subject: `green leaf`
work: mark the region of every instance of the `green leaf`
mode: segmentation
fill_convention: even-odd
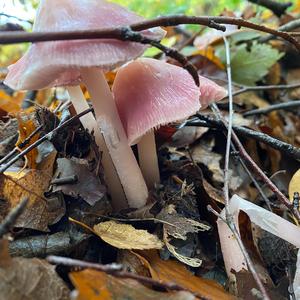
[[[234,81],[241,84],[250,85],[255,85],[256,82],[261,79],[267,74],[270,67],[276,63],[284,54],[273,48],[267,44],[261,44],[254,42],[251,47],[249,51],[246,44],[236,45],[231,45],[231,59],[232,77]],[[221,59],[224,64],[226,61],[226,56],[224,47],[218,49],[217,54]]]

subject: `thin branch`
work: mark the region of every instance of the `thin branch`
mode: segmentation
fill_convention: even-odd
[[[232,84],[231,67],[230,60],[231,62],[230,55],[230,47],[228,42],[225,36],[223,38],[225,46],[226,54],[227,74],[228,80],[228,84],[229,106],[228,127],[227,135],[226,148],[225,158],[224,173],[224,195],[225,203],[226,215],[228,215],[229,217],[230,212],[228,211],[229,199],[229,187],[230,175],[229,170],[230,152],[231,138],[233,122],[233,116],[234,112],[233,107]]]
[[[273,211],[271,205],[269,198],[268,198],[259,184],[249,169],[246,165],[245,163],[240,156],[237,156],[238,159],[240,163],[251,180],[255,186],[262,198],[266,204],[268,208],[271,212]],[[232,142],[231,146],[234,152],[238,153],[238,152],[235,145]]]
[[[221,24],[230,24],[252,29],[258,31],[268,33],[281,38],[291,43],[300,51],[300,45],[297,40],[287,33],[270,28],[247,21],[241,18],[221,17],[202,16],[201,17],[178,15],[174,15],[170,16],[165,16],[132,24],[129,28],[134,31],[140,31],[160,26],[174,26],[182,24],[194,24],[201,25],[224,31],[225,31],[225,27]],[[0,44],[9,44],[25,42],[38,42],[45,41],[64,40],[87,39],[116,39],[123,40],[123,36],[124,28],[120,27],[116,28],[110,28],[97,30],[79,31],[45,32],[5,32],[0,34]]]
[[[296,160],[300,160],[300,149],[292,145],[272,137],[264,133],[253,130],[245,127],[233,125],[233,130],[240,135],[247,137],[252,138],[260,142],[264,143],[290,157]],[[216,128],[220,130],[224,129],[223,123],[219,120],[214,119],[203,115],[197,114],[199,121],[191,121],[186,123],[186,126],[198,126],[203,127]]]
[[[50,263],[73,267],[88,268],[100,271],[118,278],[133,279],[143,284],[150,285],[154,286],[154,287],[166,290],[177,291],[186,291],[191,293],[200,299],[207,300],[207,298],[186,288],[175,283],[158,281],[151,278],[132,273],[127,272],[122,270],[122,265],[116,264],[105,265],[87,262],[79,260],[64,257],[54,256],[48,256],[47,259]]]
[[[298,88],[300,87],[300,83],[293,83],[295,84],[281,85],[276,85],[258,86],[241,86],[241,89],[238,90],[233,93],[233,95],[234,97],[243,93],[251,91],[257,91],[276,90],[280,90],[278,89],[286,90]],[[223,99],[225,99],[229,96],[227,96]]]
[[[0,225],[0,239],[13,227],[16,222],[18,218],[23,212],[24,211],[29,200],[28,198],[24,198],[17,206],[13,208],[5,218]]]
[[[163,52],[168,56],[178,61],[182,66],[182,67],[188,71],[194,80],[195,84],[198,86],[200,85],[198,73],[196,68],[190,63],[186,57],[174,48],[170,48],[163,45],[158,41],[148,38],[145,36],[133,31],[129,28],[124,28],[123,31],[123,36],[124,40],[128,41],[137,42],[143,44],[147,44],[157,48]]]
[[[225,208],[225,216],[226,220],[224,220],[229,228],[231,229],[237,241],[249,268],[250,271],[257,285],[265,299],[270,299],[267,293],[265,288],[262,283],[260,278],[257,273],[248,253],[242,241],[238,231],[235,225],[233,217],[231,212],[229,209],[229,183],[230,179],[229,166],[230,157],[231,139],[233,131],[232,129],[233,125],[233,117],[234,113],[233,106],[232,83],[231,66],[230,51],[230,47],[228,42],[225,36],[223,38],[225,46],[227,70],[228,84],[229,106],[229,110],[228,123],[226,123],[227,131],[227,137],[225,158],[224,173],[224,185],[223,192],[224,190]],[[211,107],[218,118],[223,119],[218,108],[216,105],[211,105]]]
[[[246,117],[250,116],[263,114],[267,114],[273,111],[278,110],[287,110],[285,109],[295,108],[300,106],[300,100],[294,100],[286,102],[271,105],[263,108],[251,110],[242,114],[244,115],[242,116]]]
[[[33,22],[29,20],[22,19],[18,17],[4,13],[0,13],[0,17],[3,16],[7,18],[13,18],[19,21],[20,22],[25,22],[31,24],[29,25],[33,25]]]
[[[295,19],[297,20],[293,20],[283,25],[278,28],[278,31],[289,32],[290,35],[294,35],[289,31],[291,31],[295,29],[300,27],[300,19]],[[275,37],[274,35],[266,35],[268,36],[261,37],[259,40],[260,43],[264,43],[267,42]]]
[[[300,221],[300,213],[287,198],[265,174],[254,161],[251,157],[247,152],[243,146],[235,132],[234,130],[232,133],[232,138],[239,151],[239,154],[251,170],[264,182],[266,186],[268,186],[271,191],[276,195],[278,200],[293,214],[298,221]],[[221,120],[226,128],[227,128],[227,122],[225,118],[219,113]],[[217,109],[218,109],[216,105],[217,104],[214,104],[216,108]],[[296,147],[291,146],[294,148]],[[235,131],[235,126],[234,129]]]
[[[51,139],[52,136],[62,129],[65,128],[73,122],[89,112],[93,111],[92,107],[76,115],[64,122],[60,124],[50,132],[45,135],[35,142],[27,147],[26,149],[21,152],[16,156],[8,162],[0,167],[0,174],[4,172],[6,170],[18,160],[23,157],[39,145],[45,141]]]

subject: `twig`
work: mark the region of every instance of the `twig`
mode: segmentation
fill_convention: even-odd
[[[270,211],[273,211],[271,206],[270,201],[253,175],[250,171],[248,167],[247,167],[245,163],[240,156],[237,156],[240,163],[251,180],[255,186],[262,198],[265,202],[267,206]],[[232,142],[231,146],[234,152],[238,153],[237,149],[236,151],[236,147]]]
[[[272,137],[264,133],[253,130],[245,127],[233,125],[233,130],[240,135],[247,137],[252,138],[258,141],[266,144],[275,149],[280,151],[284,154],[296,160],[300,160],[300,149],[292,145]],[[187,122],[185,126],[197,126],[215,128],[222,130],[225,128],[222,122],[203,115],[197,114],[197,116],[201,121],[195,121]]]
[[[234,112],[233,107],[232,84],[231,68],[230,59],[230,49],[229,44],[225,36],[223,38],[225,46],[226,54],[227,73],[228,81],[229,108],[228,125],[226,148],[225,158],[224,173],[224,194],[225,204],[226,216],[230,214],[228,210],[229,200],[229,180],[230,182],[229,168],[230,152],[231,138],[233,122],[233,116]]]
[[[300,87],[300,83],[294,83],[296,84],[282,85],[276,85],[258,86],[241,86],[241,89],[238,90],[233,93],[233,95],[234,97],[243,93],[251,91],[260,91],[273,90],[284,89],[286,90],[298,88]],[[224,98],[225,100],[228,96]]]
[[[225,46],[226,56],[227,71],[228,83],[229,109],[228,124],[226,124],[227,130],[227,137],[225,158],[224,173],[224,185],[223,192],[224,190],[225,208],[225,216],[226,220],[222,219],[227,225],[231,230],[237,241],[249,268],[255,281],[261,292],[264,296],[264,299],[270,299],[256,271],[248,253],[242,241],[238,231],[235,225],[233,217],[229,209],[229,183],[230,179],[229,170],[230,150],[231,144],[231,139],[233,131],[232,129],[233,125],[233,117],[234,113],[233,106],[232,83],[231,66],[230,51],[230,47],[228,42],[225,36],[223,38]],[[216,105],[211,106],[217,117],[221,118],[220,113]]]
[[[267,114],[273,111],[278,110],[284,110],[292,108],[299,107],[300,105],[300,100],[293,100],[291,101],[285,102],[268,106],[263,108],[251,110],[247,112],[243,113],[244,118],[245,117],[250,116],[263,114]]]
[[[16,207],[12,209],[2,222],[0,225],[0,239],[11,229],[17,220],[18,218],[23,212],[24,211],[29,200],[28,198],[24,198]]]
[[[278,30],[279,31],[289,32],[290,33],[289,34],[293,36],[292,32],[291,34],[290,31],[291,31],[295,29],[300,27],[300,19],[295,19],[297,20],[293,20],[279,27]],[[267,42],[275,37],[274,35],[269,35],[262,37],[258,40],[260,43],[264,43]]]
[[[241,18],[221,17],[202,16],[201,17],[178,15],[174,15],[170,16],[165,16],[132,24],[129,28],[134,31],[140,31],[159,26],[174,26],[182,24],[194,24],[201,25],[224,31],[225,31],[225,27],[221,24],[230,24],[252,29],[258,31],[268,33],[281,38],[291,43],[300,51],[300,45],[297,40],[286,32],[283,32],[247,21]],[[64,40],[87,39],[118,39],[123,40],[123,34],[124,28],[117,27],[119,28],[112,28],[97,30],[53,32],[4,32],[0,34],[0,44],[9,44],[25,42],[38,42],[45,41]]]
[[[168,56],[178,61],[182,66],[185,69],[190,73],[194,80],[196,85],[198,86],[200,85],[198,73],[196,68],[190,63],[186,57],[174,48],[170,48],[163,45],[158,41],[148,38],[145,36],[133,31],[129,28],[124,28],[123,31],[123,37],[124,41],[128,41],[137,42],[143,44],[147,44],[157,48],[163,52]]]
[[[47,259],[50,263],[73,267],[88,268],[100,271],[113,276],[120,278],[128,278],[133,279],[143,284],[151,285],[157,288],[160,288],[165,290],[178,291],[187,291],[193,294],[199,298],[204,300],[208,298],[199,295],[199,294],[189,290],[186,288],[174,283],[168,282],[163,282],[155,280],[151,278],[132,273],[127,272],[123,270],[123,266],[119,264],[113,264],[105,265],[87,262],[69,258],[56,256],[48,256]]]
[[[22,19],[18,17],[4,13],[0,13],[0,17],[3,16],[9,18],[13,18],[21,22],[26,22],[30,24],[31,25],[33,25],[33,22],[29,20]]]
[[[178,51],[180,51],[187,46],[193,43],[193,42],[197,37],[197,36],[201,35],[205,28],[202,28],[196,32],[191,36],[189,37],[183,42],[176,47]]]
[[[253,3],[264,7],[272,11],[275,15],[279,17],[283,14],[284,14],[287,9],[294,4],[290,3],[292,2],[283,3],[277,2],[273,0],[248,0],[248,1]]]
[[[212,212],[215,216],[219,218],[224,222],[225,222],[235,237],[249,269],[262,294],[264,298],[262,299],[271,300],[267,293],[267,292],[258,274],[255,269],[254,265],[242,241],[238,231],[235,225],[227,220],[228,219],[225,219],[209,205],[207,207],[208,211]]]
[[[74,116],[66,121],[62,123],[51,131],[29,146],[24,150],[7,163],[1,166],[0,169],[0,174],[4,172],[8,168],[18,160],[24,156],[46,140],[51,139],[52,136],[62,129],[66,127],[76,120],[77,120],[84,115],[94,110],[90,108]]]
[[[27,138],[11,151],[4,157],[0,160],[0,165],[2,164],[13,156],[17,154],[19,151],[19,149],[23,149],[26,145],[27,146],[30,141],[42,128],[42,126],[38,126]]]

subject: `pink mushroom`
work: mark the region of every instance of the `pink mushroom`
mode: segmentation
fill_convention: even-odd
[[[196,113],[199,109],[207,106],[210,102],[222,99],[226,95],[227,91],[210,80],[200,76],[200,90],[195,84],[191,76],[182,68],[160,61],[148,58],[140,58],[119,69],[112,88],[119,113],[121,119],[127,135],[129,143],[132,145],[138,142],[139,163],[149,189],[153,187],[155,183],[159,183],[159,173],[156,150],[154,133],[154,129],[162,125],[184,119]]]
[[[85,84],[90,94],[100,131],[92,114],[81,119],[84,126],[90,130],[94,130],[97,143],[103,153],[103,164],[107,185],[112,195],[114,207],[118,209],[127,207],[127,201],[130,207],[140,207],[145,204],[148,196],[147,188],[137,162],[129,145],[110,90],[102,71],[109,70],[141,55],[146,47],[140,44],[111,40],[76,40],[72,41],[57,41],[32,44],[26,54],[16,63],[9,67],[9,72],[5,82],[9,86],[14,89],[40,89],[59,86],[77,85],[81,82]],[[125,26],[143,19],[142,18],[120,6],[103,0],[41,0],[38,10],[33,31],[58,31],[100,29],[115,26]],[[74,87],[67,87],[73,104],[78,113],[88,107],[79,86]],[[163,38],[164,30],[158,29],[144,31],[143,34],[153,38]]]

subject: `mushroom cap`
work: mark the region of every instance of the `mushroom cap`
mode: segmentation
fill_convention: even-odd
[[[200,108],[199,98],[200,94],[199,88],[195,84],[191,76],[187,71],[180,67],[157,60],[148,58],[140,58],[120,68],[117,74],[112,88],[120,117],[128,138],[129,144],[133,144],[143,135],[147,132],[162,125],[184,119],[197,112]]]
[[[228,95],[228,94],[227,90],[217,84],[213,81],[205,77],[199,75],[200,83],[200,91],[201,95],[200,97],[201,109],[205,109],[208,105],[214,102],[216,102],[222,99]]]
[[[95,40],[84,40],[41,42],[32,44],[24,56],[17,62],[9,67],[9,72],[5,80],[5,84],[16,90],[40,89],[50,87],[77,84],[81,81],[80,72],[80,68],[87,67],[98,67],[104,70],[110,70],[120,65],[141,55],[146,50],[147,46],[136,43],[119,41],[110,39],[99,39]],[[144,20],[143,18],[114,3],[111,3],[104,0],[41,0],[37,13],[33,31],[38,32],[61,31],[88,30],[92,30],[109,28],[117,26],[126,26]],[[149,37],[159,39],[164,36],[165,31],[159,28],[148,30],[141,32]]]

